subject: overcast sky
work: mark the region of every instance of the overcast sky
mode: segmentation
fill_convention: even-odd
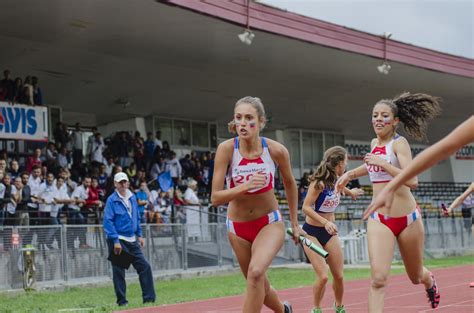
[[[258,0],[258,2],[266,3],[296,13],[374,34],[382,34],[386,31],[393,33],[392,39],[455,55],[474,58],[473,21],[474,0],[285,0]]]

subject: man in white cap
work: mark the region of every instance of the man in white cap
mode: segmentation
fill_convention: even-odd
[[[151,268],[148,262],[147,262],[141,249],[144,245],[140,223],[140,217],[137,200],[135,196],[129,189],[129,180],[127,175],[123,172],[117,172],[114,177],[115,190],[107,199],[105,207],[104,219],[103,223],[109,249],[109,255],[108,259],[111,261],[113,270],[113,280],[118,306],[127,305],[126,294],[125,269],[129,268],[131,263],[137,271],[142,291],[143,303],[154,302],[156,298]]]

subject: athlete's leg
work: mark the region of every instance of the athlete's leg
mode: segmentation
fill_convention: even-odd
[[[313,292],[314,298],[313,300],[315,308],[320,308],[320,304],[324,295],[328,278],[328,266],[324,258],[317,254],[312,250],[305,245],[304,246],[304,250],[307,256],[310,261],[313,268],[316,273],[316,278],[315,282],[313,286]],[[314,236],[307,235],[307,238],[317,245],[322,247],[318,240]]]
[[[343,295],[344,291],[343,276],[343,266],[344,258],[342,249],[339,238],[338,236],[333,236],[324,247],[329,254],[327,261],[331,271],[333,278],[333,288],[335,296],[335,301],[337,306],[343,305]]]
[[[283,222],[275,222],[264,227],[258,234],[252,245],[251,259],[249,265],[247,273],[247,290],[244,305],[244,312],[248,313],[252,312],[259,313],[264,302],[265,297],[270,291],[270,284],[265,285],[266,277],[266,272],[273,259],[283,245],[285,235]],[[276,312],[283,312],[284,308],[282,303],[278,300],[276,293],[273,293],[264,304]]]
[[[371,282],[368,299],[368,307],[370,313],[379,313],[383,312],[385,291],[393,257],[395,242],[395,237],[391,230],[385,225],[369,217],[367,225],[367,231],[368,247],[371,270]]]
[[[400,233],[397,239],[400,251],[405,267],[408,276],[413,284],[417,284],[424,283],[425,289],[429,289],[433,284],[433,282],[430,273],[423,265],[424,239],[424,228],[421,219],[417,219]]]
[[[231,245],[239,263],[243,275],[247,278],[248,269],[252,255],[252,244],[246,240],[239,237],[232,233],[228,233],[228,235]],[[264,303],[267,307],[272,308],[276,312],[282,312],[282,305],[278,298],[276,291],[272,288],[265,273],[264,280],[264,284],[265,294]],[[267,228],[268,226],[264,227]]]

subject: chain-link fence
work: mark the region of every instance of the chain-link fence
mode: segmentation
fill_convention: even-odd
[[[107,259],[107,248],[105,234],[101,225],[54,225],[50,226],[32,226],[4,227],[0,229],[0,290],[11,289],[19,289],[23,287],[23,261],[19,250],[27,245],[36,248],[35,273],[37,284],[58,284],[67,281],[81,281],[85,282],[111,276],[111,266]],[[145,244],[144,252],[155,274],[160,273],[181,271],[193,268],[228,266],[238,266],[227,237],[226,225],[221,214],[215,212],[218,223],[207,223],[202,220],[200,224],[143,224],[142,228]],[[444,219],[424,219],[425,233],[425,248],[428,253],[436,255],[465,253],[473,248],[473,242],[471,230],[471,219],[446,218]],[[347,221],[336,221],[343,246],[346,263],[356,263],[367,262],[367,249],[365,233],[365,223],[359,220]],[[292,262],[299,262],[305,259],[302,249],[296,245],[288,238],[274,260],[274,264],[282,264]],[[136,275],[132,267],[129,271],[132,276]],[[207,214],[202,212],[201,218]]]

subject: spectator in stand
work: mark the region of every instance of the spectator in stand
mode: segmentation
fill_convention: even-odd
[[[94,136],[94,140],[92,141],[91,146],[90,156],[91,166],[98,168],[101,164],[105,164],[105,159],[103,155],[103,151],[105,150],[105,145],[101,135],[99,132],[96,132]]]
[[[27,172],[23,172],[22,171],[21,176],[22,186],[23,184],[22,192],[21,201],[17,203],[17,210],[19,213],[19,225],[22,226],[29,226],[30,222],[28,205],[31,201],[31,190],[29,184],[28,186],[29,177],[29,173]]]
[[[59,176],[61,176],[64,180],[64,185],[62,185],[62,187],[64,190],[65,188],[68,195],[71,196],[75,189],[77,188],[78,184],[74,181],[71,178],[71,174],[68,168],[61,168],[61,170],[59,172]]]
[[[119,159],[119,164],[120,166],[125,167],[129,165],[129,151],[130,143],[128,139],[128,133],[123,131],[120,135],[117,146],[117,151]]]
[[[165,162],[163,157],[160,156],[155,163],[154,162],[150,170],[150,177],[152,180],[156,180],[160,174],[164,171],[165,166]]]
[[[4,211],[5,209],[6,213],[4,225],[13,226],[18,225],[18,214],[16,214],[16,210],[17,202],[21,200],[21,179],[18,179],[19,183],[18,187],[20,188],[19,192],[17,189],[17,180],[15,180],[15,185],[11,185],[11,177],[6,173],[3,178],[3,184],[5,188],[3,199]]]
[[[116,173],[122,172],[122,167],[119,165],[115,165],[112,170],[112,172],[108,179],[105,191],[105,198],[108,198],[115,190],[114,177]]]
[[[10,77],[11,73],[9,69],[5,69],[3,73],[4,75],[4,79],[0,81],[0,87],[2,87],[4,95],[4,101],[12,102],[14,98],[14,83],[12,79]]]
[[[41,88],[39,86],[38,78],[35,76],[32,77],[33,95],[33,103],[36,105],[43,105],[43,100]]]
[[[173,199],[174,204],[176,213],[176,222],[178,223],[185,224],[186,222],[186,211],[184,207],[185,202],[182,191],[178,188],[174,188],[174,193],[173,190],[169,191],[173,193]]]
[[[148,208],[149,197],[150,193],[146,182],[143,178],[140,182],[138,191],[137,189],[136,191],[136,195],[138,206],[140,217],[140,223],[146,223],[145,212]]]
[[[22,104],[33,105],[34,105],[34,88],[32,84],[32,80],[31,76],[27,76],[25,79],[22,91],[21,102]]]
[[[86,175],[83,180],[82,184],[77,187],[72,194],[71,197],[74,201],[74,203],[69,205],[70,210],[69,212],[68,221],[71,221],[71,224],[82,225],[80,224],[85,224],[86,221],[85,218],[81,212],[82,206],[83,208],[89,196],[88,190],[91,185],[91,178]],[[73,231],[67,233],[71,233],[71,237],[69,237],[68,242],[73,242],[77,236],[79,238],[79,242],[80,248],[86,248],[90,247],[86,243],[86,229],[78,228]]]
[[[146,161],[145,167],[145,171],[149,171],[152,165],[154,158],[154,153],[156,146],[156,144],[154,140],[153,135],[150,131],[147,134],[147,139],[144,143],[144,147],[145,163]]]
[[[144,169],[143,168],[139,168],[136,172],[136,175],[131,177],[130,178],[130,183],[132,190],[139,189],[140,185],[140,182],[146,180],[146,174]]]
[[[90,186],[88,189],[88,197],[86,201],[85,207],[89,213],[91,213],[95,214],[96,220],[96,224],[100,224],[101,222],[102,216],[101,212],[103,208],[104,203],[101,200],[101,196],[102,198],[104,194],[103,192],[100,188],[98,183],[98,179],[96,177],[92,177]]]
[[[27,158],[26,167],[26,171],[31,172],[34,166],[36,165],[41,167],[41,165],[43,160],[42,153],[41,149],[37,148],[36,148],[33,155]]]
[[[134,162],[131,162],[129,167],[126,168],[124,172],[128,175],[129,179],[133,179],[135,178],[137,174],[137,170],[136,165]]]
[[[58,176],[55,183],[55,189],[56,193],[54,199],[54,205],[53,205],[50,213],[51,221],[51,225],[57,225],[61,224],[58,217],[61,210],[64,206],[68,204],[74,202],[70,198],[67,192],[67,188],[65,188],[64,181],[64,177]],[[48,233],[46,240],[46,244],[49,249],[53,249],[53,244],[55,238],[59,245],[60,241],[60,232],[58,228],[51,228]]]
[[[144,156],[145,156],[144,149],[144,142],[139,131],[136,131],[134,136],[133,143],[133,150],[135,165],[136,163],[137,168],[143,168],[145,167],[145,163]]]
[[[52,173],[48,173],[45,182],[41,183],[40,190],[37,196],[39,200],[39,205],[38,216],[41,225],[50,225],[55,222],[51,220],[51,211],[54,204],[54,198],[57,197],[57,192],[56,188],[54,184],[55,177]]]
[[[160,207],[159,212],[163,223],[168,224],[170,223],[170,220],[172,208],[172,202],[170,196],[170,192],[161,192],[160,195]]]
[[[7,173],[8,172],[7,167],[7,163],[6,159],[0,159],[0,169],[3,173]]]
[[[62,149],[64,147],[68,148],[68,151],[70,147],[68,147],[71,141],[71,137],[67,128],[67,124],[62,123],[58,122],[54,131],[54,138],[58,149]]]
[[[56,162],[57,156],[57,152],[55,144],[53,142],[49,142],[47,145],[46,154],[46,164],[49,170],[50,169],[51,170],[57,168],[57,160]]]
[[[57,154],[56,163],[59,167],[64,168],[68,168],[69,166],[70,160],[68,151],[65,145],[63,145],[60,150],[60,153]]]
[[[160,147],[161,150],[163,148],[163,144],[161,140],[161,131],[156,131],[156,139],[155,137],[154,142],[156,147]],[[168,149],[169,151],[169,147],[168,145]]]
[[[180,181],[182,174],[182,170],[181,165],[179,161],[176,156],[176,152],[172,151],[170,153],[170,159],[166,162],[165,171],[169,171],[171,175],[174,185],[178,185]]]
[[[114,161],[114,157],[110,155],[107,158],[107,160],[105,166],[105,172],[109,178],[112,174],[113,167],[116,165]]]
[[[39,225],[38,212],[38,208],[39,194],[41,190],[40,186],[42,182],[41,175],[41,165],[36,164],[31,167],[31,173],[28,179],[28,186],[30,187],[31,201],[27,204],[29,208],[29,213],[30,225]]]
[[[72,144],[73,150],[73,167],[77,167],[81,164],[82,164],[84,144],[83,146],[83,133],[81,130],[80,124],[76,122],[75,126],[75,130],[72,132],[71,137]]]
[[[15,78],[13,90],[13,97],[12,104],[19,103],[22,99],[23,83],[22,79],[20,77],[16,77],[18,78]]]
[[[162,147],[161,150],[161,156],[165,159],[169,158],[171,150],[170,151],[170,147],[168,141],[163,141]]]
[[[185,178],[191,177],[194,169],[194,165],[191,161],[189,153],[184,156],[184,158],[180,159],[180,163],[182,168],[183,176]]]
[[[105,191],[107,184],[108,175],[106,172],[106,166],[105,164],[101,164],[99,168],[98,183],[100,188],[104,191]]]
[[[184,208],[186,213],[186,224],[188,224],[188,237],[192,241],[197,241],[199,237],[201,237],[200,225],[202,222],[200,218],[200,202],[196,192],[198,187],[197,181],[193,179],[189,179],[187,184],[187,188],[184,194],[184,201],[187,206]]]
[[[86,155],[87,155],[89,161],[92,161],[93,145],[96,140],[96,135],[98,132],[98,131],[97,127],[92,127],[91,130],[92,133],[87,139]]]
[[[12,179],[14,179],[19,176],[21,175],[19,164],[17,160],[16,159],[12,159],[10,163],[10,167],[8,172]],[[1,163],[1,159],[0,161]]]
[[[159,212],[160,208],[160,195],[159,190],[151,190],[150,194],[149,195],[149,208],[147,212],[146,217],[147,223],[155,223],[159,224],[162,223],[161,217]]]

